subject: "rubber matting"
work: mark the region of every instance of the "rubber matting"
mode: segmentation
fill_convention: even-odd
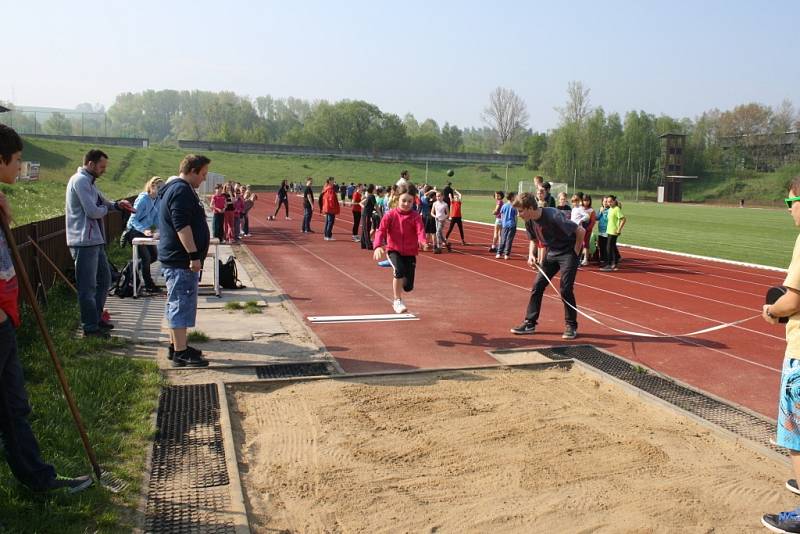
[[[771,421],[711,397],[699,391],[678,384],[666,378],[650,373],[644,368],[633,365],[625,360],[603,352],[590,345],[576,345],[543,349],[538,349],[541,354],[554,360],[572,359],[580,361],[705,420],[769,449],[783,454],[785,450],[770,443],[775,434],[775,424]]]

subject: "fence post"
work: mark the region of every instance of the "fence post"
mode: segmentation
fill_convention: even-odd
[[[35,289],[35,294],[38,300],[40,300],[45,306],[47,303],[47,291],[42,278],[40,262],[40,256],[37,249],[34,247],[32,251],[33,267],[31,275],[32,280],[32,285]],[[32,231],[29,237],[35,241],[38,246],[39,242],[39,223],[38,221],[32,224]]]

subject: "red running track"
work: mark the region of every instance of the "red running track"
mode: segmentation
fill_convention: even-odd
[[[758,317],[766,290],[784,279],[780,272],[625,248],[619,272],[601,272],[596,265],[580,268],[575,289],[578,308],[614,328],[636,332],[678,335],[745,318],[754,317],[734,327],[692,337],[645,338],[621,334],[579,316],[578,340],[563,342],[563,306],[552,287],[546,291],[540,321],[534,336],[514,336],[508,330],[522,321],[535,274],[526,264],[528,241],[524,231],[518,231],[511,260],[497,260],[488,250],[492,228],[478,223],[466,223],[467,246],[455,245],[452,254],[419,253],[415,290],[404,297],[407,307],[421,320],[380,323],[309,325],[347,372],[469,366],[496,363],[487,350],[551,346],[564,343],[591,344],[772,418],[776,416],[780,369],[785,344],[782,326],[770,326]],[[322,240],[323,219],[316,211],[312,223],[313,234],[301,234],[302,207],[300,198],[291,194],[291,220],[266,221],[266,214],[274,209],[272,202],[261,200],[251,213],[251,234],[245,242],[304,316],[391,313],[391,269],[377,267],[370,253],[351,241],[352,217],[349,207],[343,206],[334,228],[335,242]]]

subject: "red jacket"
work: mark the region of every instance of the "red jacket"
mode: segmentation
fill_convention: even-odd
[[[338,215],[340,212],[340,206],[339,201],[332,185],[328,184],[324,188],[320,196],[323,213]]]
[[[383,245],[384,237],[387,243],[386,250],[398,252],[401,256],[417,256],[419,248],[418,244],[425,244],[426,240],[423,222],[420,214],[412,210],[404,212],[396,208],[390,210],[383,216],[379,227],[375,234],[373,244],[375,248]]]

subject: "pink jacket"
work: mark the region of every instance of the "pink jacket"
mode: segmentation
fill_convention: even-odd
[[[412,210],[404,212],[396,208],[390,210],[383,216],[379,227],[375,234],[373,244],[375,248],[383,245],[384,237],[387,243],[386,247],[387,251],[395,251],[404,256],[416,256],[418,252],[418,244],[425,244],[426,240],[423,222],[419,213]]]

